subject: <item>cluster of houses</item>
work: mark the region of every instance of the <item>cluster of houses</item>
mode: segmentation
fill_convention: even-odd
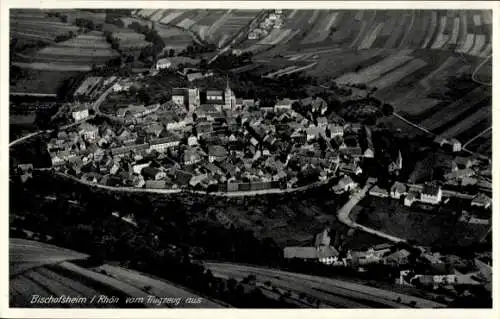
[[[383,264],[392,269],[399,269],[400,275],[396,280],[396,284],[407,286],[416,286],[434,289],[445,288],[453,289],[457,286],[491,286],[492,275],[492,267],[487,258],[474,258],[472,267],[469,261],[454,255],[442,255],[437,252],[433,252],[429,247],[417,247],[413,248],[386,243],[373,246],[363,251],[351,251],[341,252],[331,245],[331,240],[328,228],[314,236],[314,244],[310,246],[293,246],[285,247],[283,251],[285,260],[299,260],[327,265],[334,267],[350,267],[362,272],[372,265]],[[415,267],[418,263],[421,266]]]
[[[249,32],[248,37],[249,40],[255,40],[260,39],[268,35],[272,29],[281,29],[283,25],[282,9],[277,9],[270,12],[264,20],[255,28]]]
[[[107,185],[155,188],[172,188],[187,187],[206,190],[229,191],[249,191],[276,188],[291,188],[317,181],[327,181],[341,172],[347,188],[353,187],[348,175],[361,173],[360,162],[362,158],[374,156],[370,129],[358,124],[342,124],[330,121],[324,116],[327,107],[325,102],[319,98],[309,98],[297,101],[284,98],[272,106],[260,107],[258,100],[237,98],[227,82],[225,89],[201,90],[197,88],[172,88],[171,101],[160,105],[132,105],[118,109],[115,118],[122,119],[121,124],[101,124],[97,126],[85,122],[70,130],[61,132],[47,144],[53,167],[68,172],[90,182],[103,183]],[[317,117],[300,114],[291,108],[294,101],[310,107]],[[129,82],[122,80],[116,82],[112,89],[126,90]],[[360,133],[364,133],[366,141],[360,144]],[[307,173],[313,180],[302,181]],[[86,114],[80,114],[78,119],[85,119]]]

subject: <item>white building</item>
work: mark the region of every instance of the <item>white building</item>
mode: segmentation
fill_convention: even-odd
[[[437,204],[441,202],[442,198],[442,192],[441,187],[427,184],[429,185],[424,185],[424,186],[421,193],[421,198],[420,200],[425,203],[432,204]]]
[[[172,64],[171,61],[165,58],[157,61],[156,66],[156,70],[158,71],[163,69],[167,69],[171,67]]]
[[[76,111],[72,112],[72,116],[75,121],[80,121],[85,119],[89,117],[89,110],[87,109],[80,109],[78,110],[74,110]]]

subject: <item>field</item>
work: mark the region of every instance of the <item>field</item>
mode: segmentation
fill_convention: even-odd
[[[117,52],[111,48],[111,46],[106,40],[102,32],[97,31],[93,31],[89,33],[78,35],[77,37],[61,42],[50,45],[31,54],[21,55],[20,53],[18,56],[21,61],[17,64],[22,67],[27,67],[35,69],[50,69],[66,71],[90,71],[93,65],[103,65],[109,60],[118,56]]]
[[[55,36],[65,35],[71,32],[76,34],[79,28],[76,26],[69,23],[64,23],[58,18],[52,17],[48,17],[46,12],[40,10],[20,9],[10,10],[10,39],[17,39],[18,42],[29,44],[41,41],[47,44],[54,43]]]
[[[65,84],[66,81],[79,75],[79,72],[65,72],[51,71],[28,69],[23,69],[14,75],[11,74],[11,78],[10,93],[30,93],[53,94],[57,94],[61,86]]]
[[[446,242],[448,245],[467,246],[475,243],[488,231],[489,225],[479,225],[467,224],[458,222],[459,214],[453,215],[453,209],[441,208],[439,212],[436,207],[435,211],[425,211],[421,209],[411,207],[411,208],[406,207],[394,200],[369,197],[363,200],[359,205],[365,209],[358,216],[357,220],[360,224],[384,231],[392,235],[399,236],[416,242],[423,245],[441,245]]]
[[[135,13],[137,16],[157,22],[161,25],[166,25],[193,32],[205,42],[216,44],[220,48],[227,44],[230,40],[258,14],[259,10],[197,10],[162,9],[158,10],[141,10]]]

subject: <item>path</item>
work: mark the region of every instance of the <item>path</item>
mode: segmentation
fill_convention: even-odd
[[[481,132],[477,135],[472,138],[464,144],[463,144],[462,148],[464,148],[465,149],[467,145],[468,145],[472,142],[486,133],[491,130],[492,130],[492,127],[490,127],[486,129]]]
[[[427,129],[412,122],[408,120],[402,116],[395,112],[392,114],[399,119],[410,125],[419,129],[424,132],[429,134],[433,136],[435,136],[436,135]]]
[[[367,184],[359,191],[352,195],[350,199],[343,207],[338,210],[337,215],[338,220],[348,226],[355,229],[361,230],[368,233],[372,234],[396,243],[401,242],[406,242],[405,239],[390,235],[381,231],[370,228],[357,223],[350,219],[350,214],[353,208],[365,197],[367,192],[374,185],[368,181]]]

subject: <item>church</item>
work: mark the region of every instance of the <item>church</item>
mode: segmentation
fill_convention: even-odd
[[[185,106],[188,111],[192,111],[199,107],[207,106],[209,105],[215,107],[218,111],[235,109],[236,103],[236,97],[229,84],[229,80],[227,78],[225,90],[216,89],[200,90],[196,88],[189,89],[187,88],[174,88],[172,91],[172,101],[177,104]]]

